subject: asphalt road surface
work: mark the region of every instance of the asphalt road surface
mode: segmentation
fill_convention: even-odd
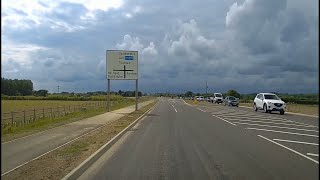
[[[301,116],[269,114],[248,109],[209,104],[193,106],[186,104],[183,100],[161,99],[155,108],[133,128],[129,131],[95,163],[83,173],[79,179],[128,179],[132,180],[153,179],[179,179],[183,180],[192,179],[215,179],[258,180],[287,179],[308,180],[319,179],[318,160],[319,142],[318,118],[308,118]]]

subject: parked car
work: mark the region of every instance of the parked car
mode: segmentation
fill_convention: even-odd
[[[259,109],[263,109],[266,113],[274,111],[279,111],[282,116],[284,114],[286,110],[286,106],[285,102],[280,99],[276,94],[270,93],[260,93],[255,96],[253,107],[256,112]]]
[[[223,97],[221,93],[214,93],[213,103],[214,102],[215,103],[219,103],[217,104],[222,103],[223,103]]]
[[[233,96],[228,96],[226,97],[225,97],[224,101],[224,105],[227,106],[237,106],[238,108],[239,104],[238,98],[236,98]]]

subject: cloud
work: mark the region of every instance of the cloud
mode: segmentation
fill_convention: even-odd
[[[35,1],[3,2],[2,21],[2,60],[3,76],[13,78],[28,78],[33,80],[36,88],[46,88],[52,91],[57,91],[57,84],[69,91],[106,90],[105,67],[105,55],[107,49],[139,50],[139,86],[142,91],[151,92],[161,91],[176,92],[191,90],[205,92],[205,81],[209,86],[209,91],[219,91],[223,92],[233,88],[243,93],[265,91],[300,92],[317,92],[319,82],[318,77],[319,53],[318,37],[319,26],[318,6],[310,2],[302,2],[298,0],[272,0],[268,1],[256,0],[228,0],[221,2],[204,0],[200,3],[194,0],[188,0],[183,2],[166,0],[146,1],[135,1],[131,0],[121,1],[58,0],[58,1],[41,0]],[[115,81],[111,87],[115,89],[130,90],[135,88],[131,81]]]

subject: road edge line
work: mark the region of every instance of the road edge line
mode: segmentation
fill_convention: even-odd
[[[62,180],[71,180],[76,179],[82,175],[91,165],[95,162],[108,150],[128,131],[131,128],[143,117],[150,112],[158,105],[159,101],[158,102],[143,114],[139,117],[133,122],[128,126],[120,132],[109,141],[100,148],[94,153],[91,155],[79,165],[70,172],[64,177],[63,176]]]

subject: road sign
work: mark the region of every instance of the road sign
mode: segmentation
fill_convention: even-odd
[[[106,62],[107,68],[107,79],[120,80],[134,80],[138,79],[138,51],[134,51],[116,50],[107,50],[107,59],[106,57],[107,64]]]

